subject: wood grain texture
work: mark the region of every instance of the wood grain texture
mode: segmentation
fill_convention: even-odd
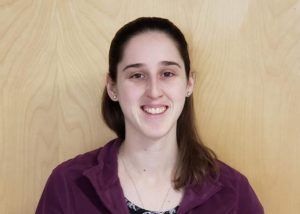
[[[300,6],[300,0],[242,0],[217,1],[203,0],[186,1],[130,0],[117,1],[91,0],[1,0],[0,8],[0,213],[10,214],[19,213],[33,213],[46,181],[53,168],[59,163],[76,155],[98,147],[114,136],[105,126],[101,119],[100,102],[108,65],[107,60],[109,44],[116,30],[125,23],[139,16],[160,16],[172,19],[184,32],[190,45],[192,68],[196,73],[196,86],[194,95],[196,99],[198,128],[205,143],[214,149],[220,158],[245,174],[255,189],[265,208],[266,213],[275,214],[285,213],[296,214],[300,209],[300,187],[297,183],[300,179]]]

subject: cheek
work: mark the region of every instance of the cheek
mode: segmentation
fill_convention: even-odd
[[[138,87],[133,87],[132,85],[128,84],[123,84],[118,87],[119,101],[122,103],[128,103],[136,102],[141,95],[141,91],[143,90],[136,88]]]
[[[187,85],[181,82],[176,82],[178,83],[172,84],[171,88],[170,85],[166,87],[169,92],[170,93],[171,93],[173,97],[179,100],[185,99],[187,91],[186,89]]]

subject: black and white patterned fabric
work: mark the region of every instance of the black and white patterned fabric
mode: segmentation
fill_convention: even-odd
[[[178,206],[167,211],[158,212],[156,211],[152,211],[146,210],[136,205],[130,201],[126,198],[125,198],[130,214],[176,214],[179,207],[180,206]]]

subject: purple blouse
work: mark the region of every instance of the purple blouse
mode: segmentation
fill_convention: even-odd
[[[54,169],[47,182],[36,210],[36,214],[106,214],[110,213],[115,214],[129,214],[128,210],[118,176],[117,169],[117,154],[121,141],[117,139],[110,142],[101,148],[76,157],[61,164]],[[219,164],[220,171],[216,181],[207,180],[201,185],[187,186],[182,200],[177,213],[182,214],[186,213],[193,214],[264,214],[263,208],[245,176],[220,161]]]

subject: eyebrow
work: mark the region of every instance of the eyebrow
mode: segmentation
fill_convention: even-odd
[[[172,65],[174,65],[180,68],[182,67],[176,62],[172,61],[161,61],[159,64],[167,66]]]
[[[122,71],[124,71],[129,68],[139,68],[145,66],[145,64],[143,63],[133,63],[135,64],[130,64],[124,67]],[[181,68],[181,67],[177,62],[171,61],[162,61],[158,63],[161,65],[167,66],[174,65],[178,67]]]
[[[141,63],[133,63],[135,64],[130,64],[124,67],[122,71],[124,71],[129,68],[137,68],[145,66],[145,64]]]

